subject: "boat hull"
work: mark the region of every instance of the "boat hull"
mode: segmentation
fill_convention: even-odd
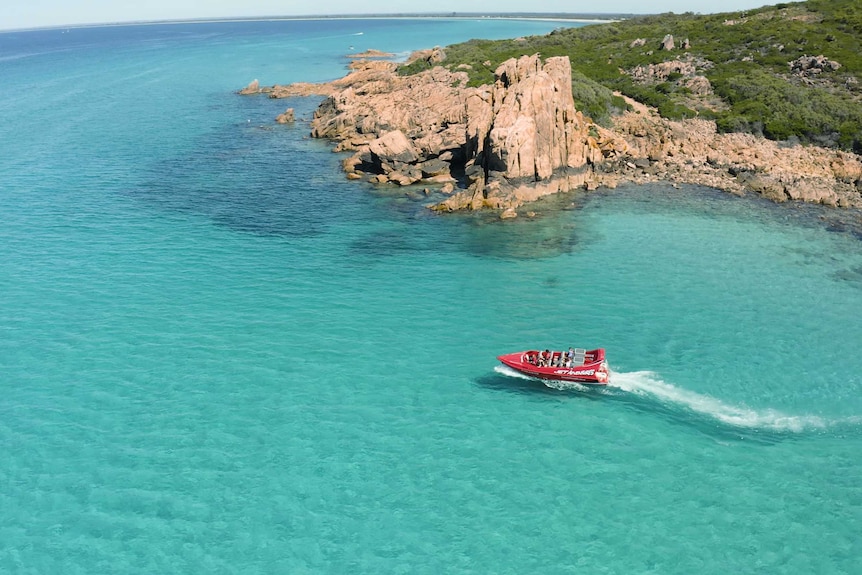
[[[501,355],[496,358],[509,368],[527,376],[543,380],[572,382],[584,385],[599,386],[607,386],[609,379],[609,369],[604,357],[604,349],[587,351],[587,358],[583,363],[569,367],[555,366],[540,366],[529,360],[541,352],[537,350],[531,350]]]

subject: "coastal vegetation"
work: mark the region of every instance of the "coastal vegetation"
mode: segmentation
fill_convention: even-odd
[[[810,143],[862,153],[862,4],[857,0],[809,0],[805,2],[783,3],[752,10],[708,15],[667,13],[575,28],[559,29],[547,35],[497,41],[473,40],[444,48],[446,57],[439,65],[469,73],[471,86],[494,82],[494,70],[508,58],[538,53],[543,57],[568,56],[572,64],[572,86],[576,107],[601,124],[626,108],[625,102],[614,91],[656,108],[663,117],[674,119],[698,117],[714,120],[720,131],[753,133],[773,140]],[[437,64],[420,59],[400,68],[400,74],[413,74]]]

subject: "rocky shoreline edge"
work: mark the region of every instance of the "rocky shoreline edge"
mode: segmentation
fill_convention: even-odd
[[[398,75],[398,64],[376,52],[351,63],[351,71],[341,79],[319,84],[302,83],[261,87],[256,80],[238,92],[244,95],[265,94],[272,98],[325,96],[311,120],[311,136],[335,141],[334,151],[354,153],[342,162],[348,178],[400,186],[424,185],[445,195],[443,200],[429,205],[433,211],[496,209],[502,218],[517,217],[522,207],[529,214],[529,204],[546,195],[578,189],[614,188],[621,183],[665,182],[708,186],[739,195],[753,192],[776,202],[806,202],[839,208],[862,209],[862,156],[820,147],[779,143],[748,134],[719,134],[713,121],[698,118],[680,121],[665,120],[649,108],[628,99],[631,109],[613,120],[611,127],[600,126],[574,108],[569,58],[553,57],[542,60],[538,54],[505,61],[495,70],[495,84],[468,88],[466,71],[449,71],[440,65],[411,76]],[[407,61],[422,57],[434,65],[446,57],[441,49],[416,52]],[[294,121],[292,108],[277,118],[278,122]]]

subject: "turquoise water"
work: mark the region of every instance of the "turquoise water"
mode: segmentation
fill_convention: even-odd
[[[257,77],[262,83],[331,79],[343,74],[350,47],[398,52],[475,37],[509,37],[551,30],[553,22],[350,20],[313,22],[230,23],[79,29],[0,34],[0,398],[0,573],[856,573],[862,557],[862,464],[862,245],[859,238],[819,220],[833,212],[781,206],[698,188],[634,187],[540,202],[540,218],[501,222],[482,215],[433,216],[414,195],[345,181],[328,143],[308,139],[308,121],[318,101],[241,98],[232,92]],[[494,355],[526,347],[605,346],[614,375],[606,390],[552,389],[498,368]],[[271,119],[289,105],[297,110],[296,126],[276,126]]]

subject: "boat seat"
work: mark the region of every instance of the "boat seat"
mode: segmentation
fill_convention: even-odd
[[[574,365],[579,365],[583,364],[585,359],[586,353],[585,349],[578,348],[574,349],[574,353],[573,362]]]

